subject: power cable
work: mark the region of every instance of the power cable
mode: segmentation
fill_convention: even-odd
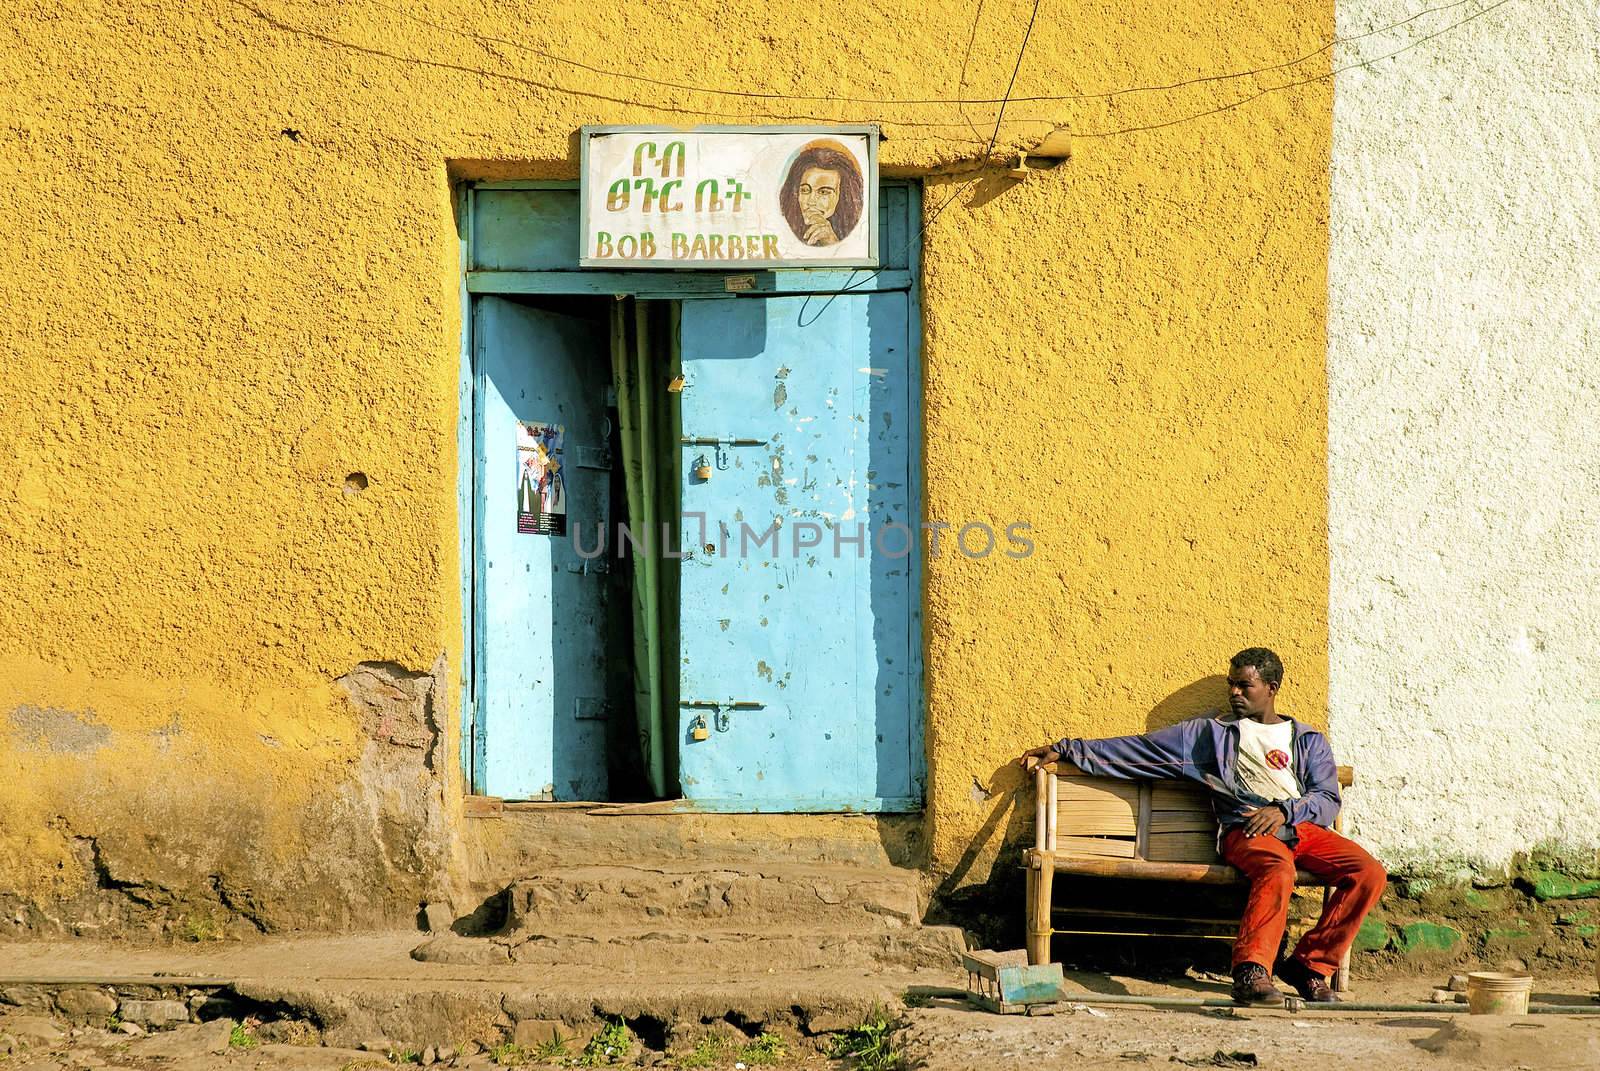
[[[1474,0],[1457,0],[1424,9],[1390,24],[1346,37],[1334,37],[1313,51],[1279,63],[1241,71],[1195,77],[1163,84],[1130,87],[1088,93],[990,98],[903,98],[797,94],[725,89],[652,77],[630,71],[601,67],[510,38],[468,30],[419,16],[401,7],[376,0],[369,0],[370,5],[424,25],[485,45],[507,46],[551,62],[603,76],[692,93],[743,99],[776,100],[800,102],[902,106],[965,105],[1019,103],[1054,103],[1111,98],[1136,93],[1168,91],[1198,84],[1246,78],[1295,67],[1340,46],[1393,30],[1435,13],[1460,7]],[[983,3],[979,3],[977,17],[981,17]],[[971,40],[966,51],[970,58]]]
[[[335,37],[289,23],[249,0],[230,1],[276,29],[338,47],[400,62],[505,81],[527,87],[611,103],[703,118],[758,119],[834,123],[847,121],[835,116],[818,116],[768,112],[724,112],[645,101],[589,90],[576,89],[549,81],[442,60],[405,55]],[[1233,79],[1294,66],[1333,47],[1383,33],[1436,12],[1456,8],[1472,0],[1454,0],[1373,30],[1334,39],[1314,52],[1277,65],[1230,74],[1209,76],[1156,86],[1131,87],[1102,93],[1029,97],[901,100],[870,98],[794,96],[711,89],[678,83],[659,83],[687,90],[748,98],[898,104],[1000,103],[1002,119],[1006,103],[1014,101],[1055,101],[1115,98],[1126,94],[1179,88],[1203,82]],[[1100,137],[1158,129],[1234,109],[1270,93],[1301,86],[1332,77],[1337,71],[1268,88],[1241,100],[1165,122],[1105,131],[1086,132],[1079,137]],[[484,43],[502,44],[613,77],[660,81],[572,61],[514,41],[476,34],[439,24],[374,0],[373,5]],[[971,123],[879,119],[889,125],[925,129],[971,129]],[[1397,55],[1488,12],[1508,0],[1496,4],[1370,63]],[[1046,117],[1013,118],[1012,123],[1039,123],[1058,126],[1058,120]],[[929,134],[931,140],[960,140]],[[1340,71],[1368,64],[1345,66]]]
[[[576,89],[556,83],[502,71],[488,70],[445,60],[406,55],[336,37],[287,22],[249,0],[228,0],[267,25],[282,32],[316,41],[322,44],[393,61],[502,81],[531,88],[610,103],[690,116],[749,120],[755,118],[835,124],[845,121],[835,117],[747,111],[735,112],[715,111],[639,100],[590,90]],[[961,128],[961,122],[894,121],[893,125],[921,128]],[[1047,119],[1017,120],[1050,123]]]
[[[1074,138],[1101,138],[1161,129],[1236,109],[1272,93],[1288,90],[1330,79],[1344,72],[1368,67],[1399,55],[1471,22],[1513,1],[1495,0],[1495,2],[1452,24],[1418,39],[1399,49],[1381,56],[1332,69],[1323,74],[1263,89],[1249,96],[1219,107],[1159,123],[1126,127],[1108,131],[1072,132]]]
[[[1006,106],[1023,62],[1042,0],[1034,0],[1030,16],[1006,90],[998,110],[994,129],[983,155],[984,159],[988,159],[998,138]],[[912,238],[908,240],[900,255],[907,252],[922,239],[947,207],[979,179],[980,175],[966,182],[941,203]],[[845,285],[831,295],[810,322],[800,322],[798,326],[805,327],[816,322],[836,298],[842,294],[852,292],[881,274],[882,268],[873,270],[857,284],[847,280]],[[803,318],[810,294],[801,306],[798,316]]]
[[[986,0],[977,0],[977,5],[973,18],[957,82],[957,97],[965,95],[967,71]],[[958,108],[963,119],[975,138],[982,137],[966,112],[964,104],[959,104]]]

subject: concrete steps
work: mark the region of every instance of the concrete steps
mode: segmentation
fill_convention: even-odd
[[[888,868],[705,862],[699,865],[680,861],[650,865],[596,865],[561,868],[513,882],[508,889],[506,929],[541,933],[590,932],[597,929],[648,928],[692,930],[710,922],[782,930],[796,926],[874,932],[916,926],[921,915],[916,873]]]
[[[855,968],[866,974],[887,969],[951,969],[965,949],[963,933],[956,927],[913,927],[897,933],[865,933],[805,932],[782,934],[723,929],[690,932],[598,933],[585,935],[516,933],[475,938],[450,934],[436,935],[414,950],[411,956],[420,962],[478,966],[509,964],[592,968],[629,976],[668,975],[686,963],[698,970],[743,973],[773,970],[786,972]]]
[[[920,815],[633,814],[626,807],[588,810],[547,804],[508,804],[498,817],[467,819],[460,848],[469,884],[483,897],[499,892],[518,879],[580,864],[614,861],[645,865],[683,863],[701,866],[727,865],[764,867],[776,861],[786,865],[831,867],[900,868],[916,871],[926,864],[923,822]]]
[[[633,975],[674,972],[691,963],[697,969],[735,973],[852,968],[863,970],[956,968],[966,943],[959,928],[921,926],[920,872],[886,865],[828,865],[814,861],[778,864],[744,859],[688,860],[680,858],[648,863],[553,866],[511,882],[502,894],[503,909],[499,925],[478,935],[459,922],[452,932],[436,934],[411,952],[419,962],[479,966],[518,964],[589,967]]]

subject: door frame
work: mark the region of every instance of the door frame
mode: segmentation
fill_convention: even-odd
[[[909,470],[910,498],[921,513],[925,506],[923,471],[923,323],[920,281],[923,196],[920,183],[906,180],[880,182],[880,188],[899,187],[907,192],[905,267],[892,269],[804,269],[656,271],[580,271],[575,248],[568,266],[538,270],[484,270],[474,268],[475,197],[480,190],[579,190],[579,182],[559,180],[504,180],[459,183],[454,191],[459,248],[462,338],[458,376],[457,466],[462,662],[459,689],[461,769],[468,794],[482,793],[485,739],[477,730],[477,698],[485,690],[480,645],[485,614],[480,579],[485,573],[477,491],[485,482],[480,403],[486,384],[477,357],[477,296],[628,296],[649,300],[687,300],[729,297],[728,276],[743,276],[754,284],[735,295],[748,298],[789,295],[906,291],[909,320],[907,364],[912,400]],[[926,717],[923,620],[926,595],[923,554],[911,553],[911,723],[907,740],[916,795],[902,800],[864,801],[854,810],[911,813],[923,811],[927,796]],[[726,807],[702,808],[680,798],[680,809],[726,811]],[[893,250],[880,248],[882,258],[898,260]],[[752,803],[745,814],[772,809]]]

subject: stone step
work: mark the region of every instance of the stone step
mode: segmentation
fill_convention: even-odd
[[[606,864],[560,867],[513,881],[506,891],[506,918],[501,933],[528,936],[581,935],[602,932],[674,932],[692,934],[710,925],[767,933],[825,930],[836,933],[875,933],[916,928],[920,922],[919,873],[891,867],[818,866],[740,862],[654,862],[634,865]]]
[[[460,847],[468,881],[476,894],[487,897],[521,877],[569,865],[575,860],[596,861],[607,860],[764,865],[775,860],[797,865],[925,869],[926,849],[922,815],[822,814],[636,814],[623,807],[589,811],[548,804],[510,805],[499,816],[466,820]]]
[[[865,971],[892,969],[958,969],[967,943],[958,927],[933,926],[875,933],[741,931],[733,929],[542,935],[515,932],[476,939],[452,934],[436,935],[411,953],[420,962],[476,966],[505,964],[583,967],[639,976],[670,974],[691,964],[693,969],[737,973],[855,968]]]

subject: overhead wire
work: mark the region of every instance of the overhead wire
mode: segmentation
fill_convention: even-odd
[[[1161,129],[1236,109],[1270,94],[1328,80],[1339,74],[1372,66],[1385,60],[1393,58],[1482,17],[1507,4],[1513,0],[1496,0],[1487,6],[1460,20],[1384,55],[1331,69],[1323,74],[1265,88],[1251,95],[1225,105],[1158,123],[1130,126],[1106,131],[1072,131],[1074,138],[1101,138]]]
[[[967,73],[973,47],[975,43],[986,0],[977,0],[977,5],[969,31],[968,38],[957,80],[957,96],[960,97],[965,94]],[[967,114],[965,102],[957,106],[963,119],[975,138],[981,137],[976,126]]]
[[[1223,75],[1203,76],[1162,85],[1130,87],[1105,93],[1019,97],[1012,94],[1039,12],[1040,0],[1035,0],[1004,95],[998,98],[934,98],[908,99],[794,95],[711,89],[607,70],[560,57],[522,43],[443,26],[452,33],[517,48],[596,73],[689,91],[750,98],[840,103],[912,104],[998,104],[995,123],[981,160],[990,159],[1010,103],[1110,99],[1130,93],[1177,89],[1200,83],[1228,80],[1290,68],[1335,48],[1407,25],[1429,14],[1458,8],[1473,0],[1458,0],[1419,11],[1403,20],[1347,37],[1335,37],[1316,51],[1276,65]],[[720,112],[649,102],[568,87],[502,71],[490,71],[447,61],[401,55],[289,24],[249,0],[230,0],[274,28],[330,45],[385,58],[506,81],[539,89],[613,103],[680,114],[749,119],[754,117],[839,123],[839,118],[753,112]],[[1227,104],[1158,123],[1134,125],[1111,130],[1072,132],[1074,137],[1101,138],[1161,129],[1236,109],[1268,95],[1327,80],[1343,72],[1369,67],[1402,54],[1505,6],[1513,0],[1496,0],[1470,15],[1381,56],[1333,68],[1321,74],[1272,86]],[[902,250],[902,256],[928,232],[948,207],[982,177],[981,173],[961,185],[934,210]],[[818,310],[818,317],[841,294],[856,290],[883,272],[879,267],[858,282],[849,281]],[[985,1],[979,0],[971,29],[958,94],[964,86],[965,71]],[[924,128],[959,128],[962,123],[888,120],[888,124]],[[439,25],[396,7],[374,1],[377,6],[429,25]],[[1021,118],[1012,121],[1054,123],[1054,119]],[[969,130],[972,122],[963,114]]]
[[[1033,0],[1033,5],[1012,72],[998,110],[995,125],[983,155],[984,160],[990,156],[998,138],[1007,102],[1013,89],[1030,41],[1039,10],[1041,0]],[[922,225],[914,236],[908,240],[901,255],[907,252],[920,241],[947,207],[979,179],[981,175],[969,180],[947,197]],[[803,327],[815,322],[839,295],[861,288],[880,274],[883,268],[873,269],[860,283],[852,283],[848,278],[846,284],[828,298],[811,321],[799,323]],[[809,295],[799,311],[799,317],[803,318],[806,305],[809,301]]]
[[[347,40],[287,22],[250,0],[228,0],[234,5],[250,13],[272,28],[324,44],[384,59],[487,78],[570,96],[688,116],[739,119],[764,118],[791,122],[804,121],[823,123],[841,123],[837,117],[802,115],[784,112],[718,111],[637,100],[632,98],[591,90],[578,89],[548,81],[503,71],[489,70],[451,61],[403,54]],[[893,124],[917,128],[944,128],[959,129],[963,124],[955,121],[939,122],[912,120],[905,121],[895,120]],[[1047,123],[1052,121],[1043,118],[1029,121]]]
[[[1055,103],[1112,98],[1135,93],[1167,91],[1210,82],[1236,80],[1287,69],[1309,61],[1337,47],[1399,28],[1426,16],[1463,6],[1475,0],[1455,0],[1418,11],[1403,19],[1364,32],[1331,39],[1311,52],[1271,65],[1219,74],[1198,76],[1168,83],[1128,87],[1085,93],[974,98],[916,97],[907,98],[817,94],[800,94],[721,88],[655,77],[631,71],[600,66],[510,38],[475,31],[429,19],[400,6],[376,0],[369,0],[370,5],[426,26],[483,44],[513,48],[548,61],[602,76],[691,93],[741,99],[889,106],[992,105],[1007,103]],[[977,17],[981,17],[983,4],[980,0]],[[971,39],[966,50],[970,58]]]
[[[1333,48],[1402,27],[1427,15],[1464,6],[1474,0],[1458,0],[1424,9],[1391,24],[1333,40],[1311,53],[1276,65],[1220,75],[1204,76],[1160,85],[1128,87],[1107,92],[1049,96],[985,98],[930,98],[908,99],[796,95],[713,89],[610,70],[562,57],[520,42],[445,26],[391,5],[374,0],[372,5],[486,44],[505,45],[592,72],[690,91],[760,99],[901,105],[924,104],[998,104],[997,129],[1003,123],[1006,106],[1011,102],[1110,99],[1133,93],[1178,89],[1200,83],[1228,80],[1290,68]],[[701,117],[835,123],[845,121],[837,116],[798,115],[791,112],[718,111],[634,99],[616,94],[579,89],[527,76],[426,57],[409,56],[350,41],[289,23],[250,0],[230,0],[274,28],[331,45],[387,59],[490,78],[562,94],[669,113]],[[1268,87],[1237,101],[1165,121],[1083,133],[1074,136],[1099,138],[1164,128],[1235,109],[1267,95],[1325,80],[1333,75],[1394,57],[1494,10],[1511,0],[1498,0],[1490,6],[1384,56],[1306,78]],[[890,119],[877,119],[887,125],[927,130],[971,128],[971,122],[963,116],[964,122]],[[1059,125],[1058,120],[1047,117],[1020,117],[1011,122]],[[932,140],[961,140],[930,133]]]

